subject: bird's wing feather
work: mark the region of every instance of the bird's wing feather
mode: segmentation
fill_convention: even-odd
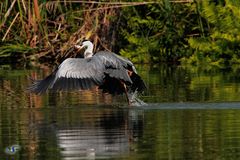
[[[57,69],[50,75],[44,79],[35,81],[28,89],[32,92],[39,94],[41,94],[47,91],[47,89],[58,90],[66,90],[81,89],[86,90],[84,89],[89,89],[96,85],[99,85],[103,83],[104,74],[103,69],[104,69],[104,65],[97,59],[93,57],[91,58],[84,59],[78,58],[69,58],[63,61]]]
[[[128,66],[133,66],[132,62],[121,57],[111,52],[101,51],[97,53],[96,52],[95,57],[98,59],[103,63],[105,68],[104,73],[108,74],[111,77],[118,79],[120,79],[126,82],[131,83],[132,83],[131,79],[128,74],[128,69],[127,71]]]
[[[69,58],[62,62],[60,66],[59,65],[58,70],[56,74],[56,79],[61,78],[67,78],[86,79],[91,79],[97,83],[101,83],[103,76],[103,68],[104,68],[103,64],[99,63],[99,60],[94,57],[85,59],[77,58]]]

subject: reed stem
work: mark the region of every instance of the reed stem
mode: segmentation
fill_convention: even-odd
[[[19,12],[18,12],[10,25],[5,34],[3,38],[2,39],[3,42],[11,29],[12,26],[16,20],[19,15]]]

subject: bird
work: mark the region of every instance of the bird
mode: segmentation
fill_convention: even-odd
[[[79,50],[84,49],[83,58],[68,58],[63,61],[52,73],[45,78],[41,80],[33,80],[32,84],[26,89],[31,92],[36,94],[41,95],[47,92],[48,90],[53,91],[59,91],[82,90],[86,90],[90,89],[94,87],[98,87],[104,93],[108,93],[114,95],[125,94],[126,96],[127,102],[130,106],[131,103],[127,93],[142,92],[147,89],[145,83],[143,80],[138,74],[135,67],[131,61],[119,55],[109,51],[99,51],[94,54],[93,51],[94,46],[92,42],[88,40],[85,40],[79,45],[76,44],[74,47]]]

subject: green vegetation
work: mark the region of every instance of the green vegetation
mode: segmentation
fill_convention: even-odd
[[[5,0],[0,3],[0,44],[0,58],[7,58],[12,59],[16,56],[27,61],[33,60],[44,61],[60,61],[64,58],[71,56],[75,56],[77,54],[70,48],[80,40],[86,38],[92,40],[96,45],[96,50],[105,49],[114,51],[123,55],[138,63],[162,62],[185,63],[198,65],[199,64],[228,65],[239,63],[240,37],[240,2],[233,0],[221,0],[217,1],[211,0],[200,1],[196,0],[185,0],[181,1],[159,0],[152,2],[144,2],[140,0],[132,2],[120,2],[113,0],[109,2],[85,1],[87,2],[73,2],[62,0],[53,1],[37,0]]]
[[[192,37],[188,39],[190,47],[194,49],[194,54],[190,57],[190,62],[197,63],[202,61],[209,62],[216,64],[232,64],[240,62],[239,57],[240,59],[239,51],[240,53],[240,23],[239,25],[240,19],[240,1],[227,0],[224,2],[216,4],[205,1],[201,2],[201,9],[202,7],[201,14],[202,18],[206,20],[206,24],[204,28],[205,34],[200,37]]]
[[[121,53],[137,62],[143,62],[147,63],[151,61],[155,62],[166,61],[172,61],[177,62],[180,58],[188,55],[190,50],[190,49],[187,43],[187,38],[192,34],[196,32],[199,33],[199,29],[195,27],[198,26],[197,15],[194,11],[195,11],[196,5],[195,3],[171,3],[167,0],[161,1],[157,4],[142,6],[133,9],[133,12],[131,12],[132,8],[128,8],[128,10],[125,10],[126,24],[127,28],[123,28],[123,33],[124,37],[129,43],[127,47],[121,51]]]

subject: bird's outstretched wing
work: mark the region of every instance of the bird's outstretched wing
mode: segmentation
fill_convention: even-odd
[[[99,85],[103,83],[104,74],[103,69],[104,71],[104,67],[103,63],[99,62],[99,60],[93,57],[91,58],[84,59],[78,58],[69,58],[63,61],[60,65],[54,72],[44,79],[42,80],[38,80],[34,81],[32,85],[28,88],[29,91],[34,93],[39,94],[45,93],[48,89],[50,89],[54,91],[61,90],[73,90],[80,89],[84,90],[89,89],[96,85]]]
[[[94,57],[100,61],[100,62],[104,64],[104,73],[110,76],[110,77],[122,80],[127,83],[131,84],[133,82],[128,74],[129,67],[130,69],[131,67],[134,71],[135,73],[135,69],[131,61],[128,60],[114,53],[105,51],[101,51],[97,53],[96,53]]]
[[[38,80],[34,81],[32,85],[27,89],[33,93],[40,94],[45,93],[49,89],[54,91],[61,90],[67,90],[80,89],[84,90],[92,88],[94,86],[101,86],[104,82],[104,78],[107,76],[123,81],[129,85],[133,83],[128,73],[129,68],[134,72],[136,72],[132,62],[111,52],[103,51],[96,53],[93,57],[84,59],[80,58],[69,58],[63,61],[57,69],[49,76],[42,80]],[[108,84],[111,85],[113,84]]]

